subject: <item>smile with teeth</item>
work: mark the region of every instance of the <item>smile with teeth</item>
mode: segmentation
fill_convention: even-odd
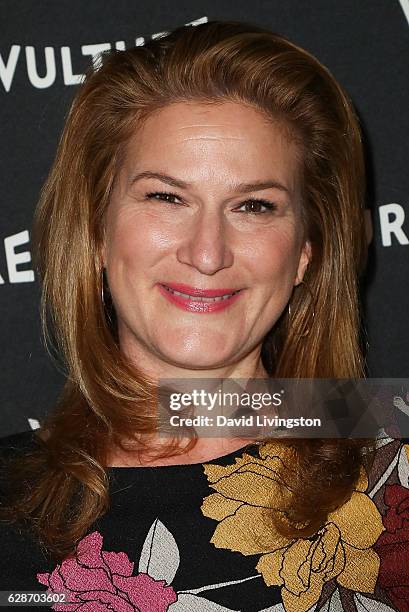
[[[237,293],[241,290],[236,291],[232,293],[220,296],[215,297],[211,297],[195,296],[184,293],[174,290],[170,288],[165,285],[162,286],[169,292],[175,295],[183,297],[183,298],[198,302],[216,302],[226,300],[230,298]]]

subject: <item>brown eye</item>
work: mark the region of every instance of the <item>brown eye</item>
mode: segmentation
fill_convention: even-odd
[[[176,199],[174,198],[179,199],[177,195],[172,193],[166,192],[151,192],[145,194],[145,198],[148,199],[155,199],[159,200],[164,201],[170,204],[177,204],[179,203],[172,200]]]
[[[252,199],[243,203],[239,208],[247,207],[247,211],[237,211],[240,212],[247,212],[251,214],[263,214],[274,211],[278,207],[274,203],[267,200],[261,199]],[[262,210],[263,207],[266,210]]]

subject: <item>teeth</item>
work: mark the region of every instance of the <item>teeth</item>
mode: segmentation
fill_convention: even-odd
[[[199,296],[194,296],[177,291],[173,290],[166,286],[163,286],[171,293],[180,296],[184,298],[189,299],[196,301],[209,302],[216,302],[228,299],[233,295],[239,291],[232,292],[232,294],[228,294],[221,296],[211,298],[207,297]]]

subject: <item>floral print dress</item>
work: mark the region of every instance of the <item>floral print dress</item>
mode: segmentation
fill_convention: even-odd
[[[76,545],[76,555],[56,564],[39,545],[18,529],[0,523],[0,590],[62,592],[70,603],[53,605],[47,609],[88,612],[218,612],[234,610],[244,612],[366,612],[409,611],[409,441],[385,438],[379,440],[375,461],[369,475],[363,469],[350,500],[330,514],[325,524],[313,538],[285,539],[265,522],[278,496],[278,475],[281,462],[286,460],[279,443],[248,446],[203,464],[174,465],[140,468],[108,468],[112,506]],[[33,438],[33,431],[0,439],[0,453],[29,446]]]

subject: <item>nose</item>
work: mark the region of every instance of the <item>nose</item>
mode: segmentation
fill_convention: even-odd
[[[202,210],[189,226],[186,227],[185,235],[177,250],[177,258],[180,263],[186,264],[195,268],[202,273],[208,275],[212,275],[221,269],[231,267],[234,260],[229,229],[226,225],[223,216],[220,211]]]

